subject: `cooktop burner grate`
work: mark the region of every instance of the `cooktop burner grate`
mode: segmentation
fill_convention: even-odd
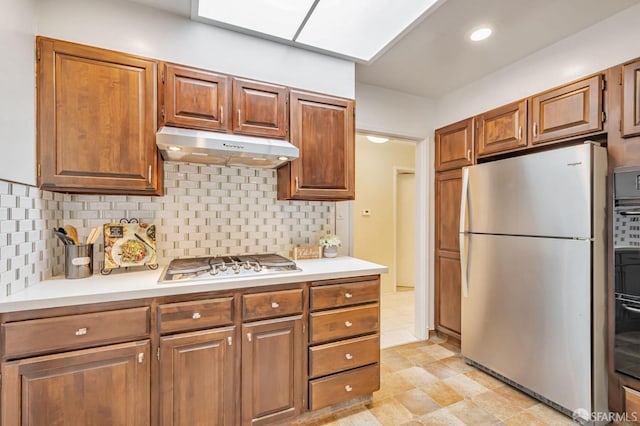
[[[173,259],[165,269],[159,281],[161,283],[201,280],[216,278],[224,278],[243,277],[271,273],[294,272],[299,270],[292,260],[276,254],[255,254],[249,255]]]

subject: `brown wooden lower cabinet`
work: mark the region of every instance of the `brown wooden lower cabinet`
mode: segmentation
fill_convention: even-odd
[[[435,271],[435,322],[437,330],[460,338],[461,330],[461,269],[459,253],[454,253],[440,252],[436,254]]]
[[[640,392],[636,390],[626,387],[623,387],[624,391],[625,405],[625,411],[627,418],[628,422],[640,423]]]
[[[8,313],[0,313],[0,426],[28,425],[123,426],[248,425],[286,424],[305,412],[370,394],[379,388],[380,339],[379,334],[379,276],[359,277],[209,292]],[[309,301],[312,289],[315,302]]]
[[[234,373],[235,349],[234,341],[235,326],[222,329],[207,330],[162,337],[160,341],[160,424],[168,426],[207,425],[234,425],[236,408],[234,385],[235,377]]]
[[[24,425],[94,425],[99,426],[122,425],[129,426],[148,425],[150,421],[150,343],[145,341],[127,343],[6,362],[2,364],[2,410],[1,417],[3,426]]]
[[[259,425],[276,423],[292,418],[301,413],[303,409],[303,366],[304,346],[302,328],[302,316],[279,318],[242,325],[242,425]]]

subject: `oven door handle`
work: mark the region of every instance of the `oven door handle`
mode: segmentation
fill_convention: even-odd
[[[636,308],[632,307],[625,303],[622,303],[622,307],[626,310],[636,313],[640,313],[640,308]]]
[[[622,211],[619,213],[623,216],[640,216],[640,210],[631,210],[627,211]]]

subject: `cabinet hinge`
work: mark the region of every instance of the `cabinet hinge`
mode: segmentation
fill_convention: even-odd
[[[161,79],[163,85],[165,82],[165,73],[163,70],[161,74]]]
[[[602,81],[602,91],[605,91],[606,89],[606,85],[607,81],[604,79],[600,80]]]
[[[618,78],[619,85],[622,85],[623,83],[623,74],[621,70],[619,74],[619,80]]]
[[[602,123],[606,122],[606,112],[604,111],[602,111]]]
[[[41,177],[41,165],[39,162],[37,165],[37,176],[40,177]]]
[[[164,105],[161,109],[161,113],[163,120],[165,117],[165,110]]]
[[[156,353],[157,360],[160,360],[160,349],[158,346]]]
[[[38,61],[41,59],[41,51],[40,47],[37,47],[36,50],[36,57]]]

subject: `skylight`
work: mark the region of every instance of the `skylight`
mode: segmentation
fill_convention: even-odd
[[[304,47],[319,49],[328,53],[366,63],[371,60],[439,0],[241,0],[194,0],[195,6],[192,18],[218,26]]]

